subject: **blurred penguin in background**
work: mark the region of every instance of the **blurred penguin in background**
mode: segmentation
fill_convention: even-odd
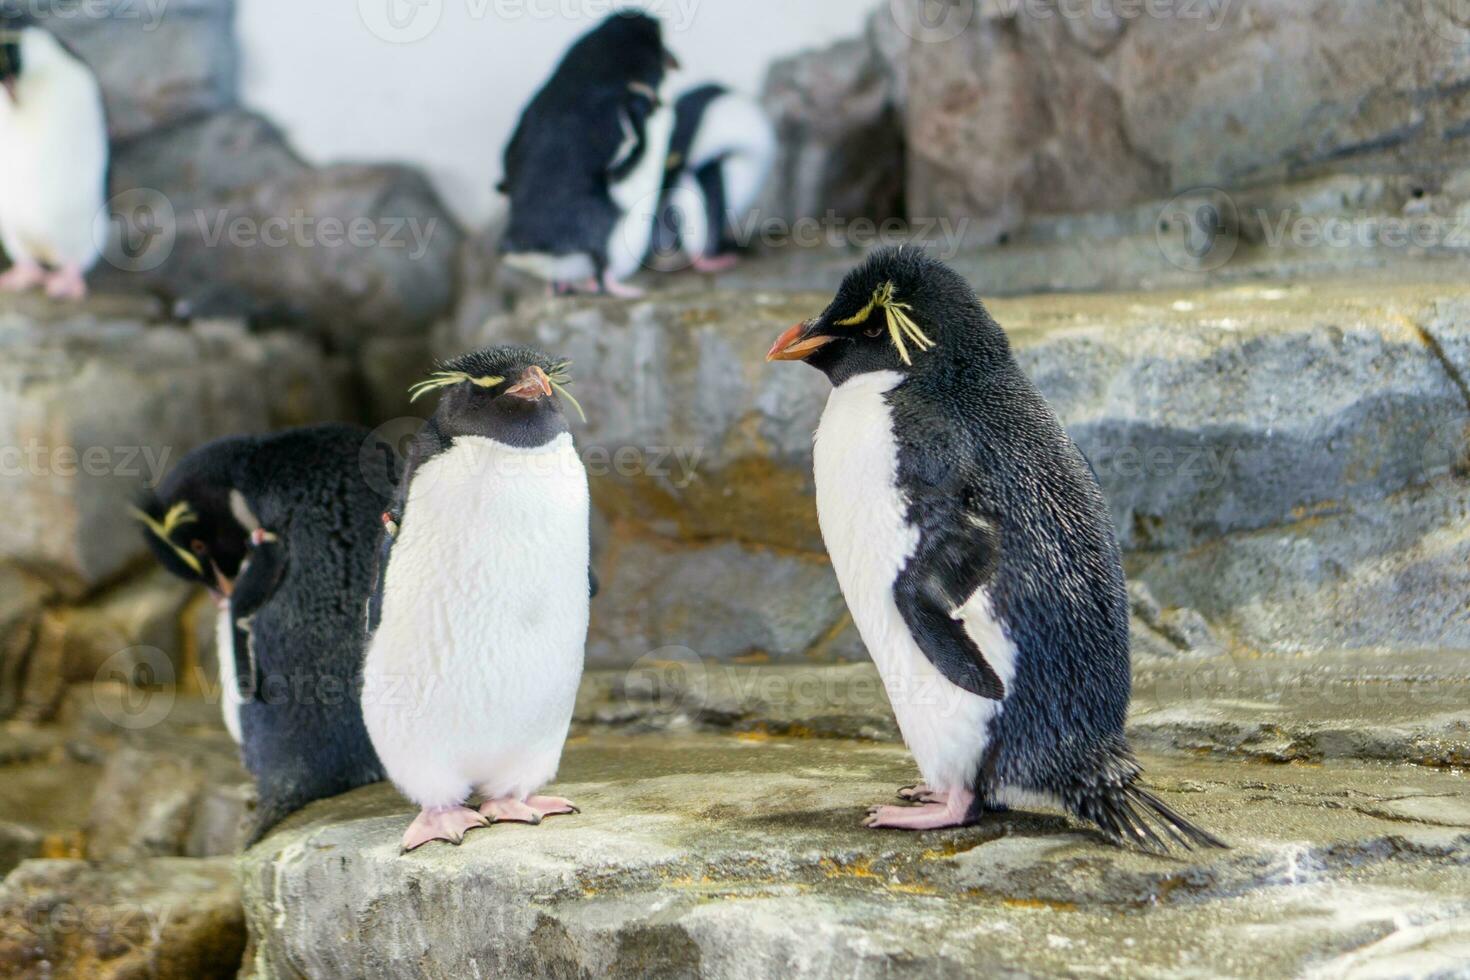
[[[380,780],[384,774],[364,726],[359,691],[365,640],[361,619],[372,587],[375,552],[399,467],[391,449],[362,427],[325,423],[266,435],[225,437],[190,451],[134,509],[148,545],[162,566],[180,579],[208,588],[218,608],[217,634],[223,719],[257,785],[259,798],[252,844],[286,816],[310,802]]]
[[[106,220],[104,211],[108,153],[106,125],[99,83],[90,69],[52,34],[13,4],[0,5],[0,149],[0,240],[12,264],[0,278],[0,291],[17,292],[43,287],[52,299],[82,299],[87,293],[85,275],[99,257],[99,243],[105,240]]]
[[[674,122],[673,111],[661,95],[666,73],[679,65],[663,44],[659,22],[643,13],[622,12],[613,14],[573,45],[523,112],[505,152],[502,191],[509,197],[510,220],[501,245],[507,265],[548,281],[555,293],[589,291],[636,297],[639,291],[623,282],[637,271],[648,250]]]
[[[652,250],[658,267],[668,269],[692,268],[707,273],[729,270],[737,261],[734,229],[741,216],[753,206],[773,166],[776,149],[775,131],[758,104],[717,84],[706,84],[682,94],[674,105],[675,120]]]

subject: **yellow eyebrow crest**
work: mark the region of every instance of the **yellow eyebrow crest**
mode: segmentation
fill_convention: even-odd
[[[203,575],[202,565],[194,554],[177,545],[171,538],[173,531],[186,524],[197,523],[197,516],[187,502],[181,501],[176,503],[166,512],[162,523],[137,507],[130,508],[132,515],[146,526],[148,530],[168,546],[198,574]]]
[[[878,287],[866,305],[854,316],[835,322],[840,326],[850,326],[863,323],[878,309],[883,309],[891,339],[905,365],[912,365],[905,339],[920,351],[926,351],[937,345],[922,330],[908,313],[912,308],[908,303],[897,301],[894,297],[894,283],[890,281]]]
[[[410,389],[410,402],[416,401],[420,396],[428,392],[466,382],[482,387],[491,388],[506,381],[503,376],[490,375],[474,377],[464,372],[446,371],[436,371],[428,378],[413,385]]]

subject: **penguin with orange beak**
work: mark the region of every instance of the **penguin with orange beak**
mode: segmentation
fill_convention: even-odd
[[[401,839],[404,852],[437,840],[458,844],[467,831],[501,821],[538,824],[547,816],[578,812],[569,800],[540,792],[557,772],[583,667],[589,612],[589,501],[587,475],[573,443],[563,405],[577,406],[567,391],[567,365],[531,348],[509,346],[480,351],[447,363],[414,389],[414,397],[438,391],[440,403],[409,449],[405,473],[385,522],[385,541],[368,623],[370,632],[362,697],[365,722],[390,779],[420,810]]]
[[[1050,803],[1096,825],[1112,840],[1156,851],[1166,849],[1166,838],[1184,846],[1225,846],[1139,785],[1140,768],[1123,733],[1131,689],[1128,605],[1120,553],[1108,508],[1092,470],[1042,395],[1019,368],[1004,332],[957,273],[916,248],[882,249],[846,276],[826,310],[780,335],[767,359],[803,361],[825,374],[834,386],[815,437],[814,468],[819,524],[844,596],[882,678],[924,782],[899,791],[912,805],[874,806],[865,821],[868,827],[922,830],[969,824],[990,810],[1017,804]]]

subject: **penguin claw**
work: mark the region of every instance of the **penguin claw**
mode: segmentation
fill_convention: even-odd
[[[463,806],[422,809],[403,836],[400,853],[406,853],[434,840],[442,840],[455,845],[459,844],[468,830],[489,825],[490,821],[473,809]]]
[[[949,792],[945,802],[928,802],[912,806],[879,805],[870,808],[863,822],[864,826],[872,829],[885,828],[917,830],[927,830],[963,826],[970,822],[966,819],[975,795],[969,791],[960,789]]]
[[[542,814],[526,802],[509,797],[486,800],[481,805],[478,811],[492,823],[507,822],[516,822],[537,825],[542,821]]]
[[[565,814],[581,814],[580,808],[567,799],[561,797],[532,795],[526,799],[526,805],[535,810],[543,817],[547,816]]]
[[[947,803],[948,793],[944,791],[937,791],[921,783],[900,787],[895,794],[901,799],[912,802],[929,803]]]

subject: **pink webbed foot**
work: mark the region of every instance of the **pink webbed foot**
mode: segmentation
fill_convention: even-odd
[[[601,281],[602,291],[608,295],[619,298],[636,299],[644,296],[644,290],[623,283],[613,278],[610,273],[604,272]]]
[[[948,792],[934,790],[924,784],[915,784],[902,787],[897,791],[897,796],[902,799],[915,802],[926,803],[946,803],[948,798]]]
[[[735,253],[725,253],[720,255],[708,256],[696,256],[692,261],[693,268],[700,273],[713,274],[728,271],[738,265],[739,259]]]
[[[68,266],[46,277],[46,294],[53,300],[79,301],[87,296],[88,290],[83,273],[78,266]]]
[[[44,268],[35,262],[24,261],[16,263],[3,274],[0,274],[0,292],[23,292],[44,284],[47,278]]]
[[[947,793],[945,802],[929,802],[916,806],[875,806],[870,808],[864,822],[865,827],[915,830],[927,830],[963,826],[970,822],[966,819],[975,794],[967,790],[955,789]]]
[[[487,800],[480,805],[479,812],[492,823],[505,822],[518,822],[532,824],[540,824],[543,815],[527,803],[510,797]]]
[[[525,801],[527,806],[541,814],[543,817],[562,814],[576,814],[581,812],[579,808],[569,800],[561,797],[532,795]]]
[[[490,821],[473,809],[463,806],[423,808],[405,833],[402,841],[401,852],[405,853],[434,840],[443,840],[458,846],[467,831],[488,825]]]

